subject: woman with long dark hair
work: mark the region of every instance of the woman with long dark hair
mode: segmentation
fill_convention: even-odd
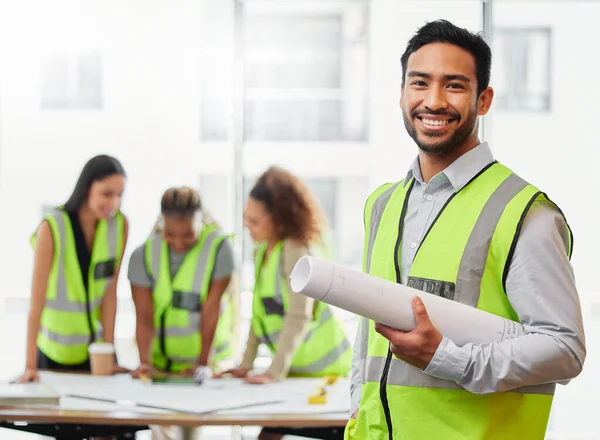
[[[17,381],[22,383],[39,380],[38,369],[90,371],[88,348],[92,342],[114,343],[117,280],[128,233],[128,223],[126,217],[119,211],[126,180],[124,168],[115,157],[100,155],[89,160],[83,168],[71,196],[64,205],[55,209],[43,219],[32,239],[35,252],[27,335],[27,344],[25,372]]]

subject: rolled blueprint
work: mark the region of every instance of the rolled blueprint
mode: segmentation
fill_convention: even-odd
[[[444,335],[460,346],[469,343],[488,343],[516,337],[526,334],[520,323],[441,297],[383,279],[340,265],[309,256],[299,259],[291,275],[291,288],[295,292],[353,313],[402,331],[411,331],[416,327],[416,323],[411,304],[413,296],[420,296],[435,327]]]

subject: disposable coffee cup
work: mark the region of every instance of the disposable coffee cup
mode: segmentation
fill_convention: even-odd
[[[92,343],[89,347],[89,352],[91,371],[92,375],[100,375],[105,376],[113,374],[114,358],[114,348],[113,344],[107,343]]]

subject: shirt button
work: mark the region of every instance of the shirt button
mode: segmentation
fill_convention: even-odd
[[[433,196],[431,194],[427,194],[429,195],[426,195],[426,199],[429,201],[433,200]]]
[[[415,249],[417,247],[417,243],[415,243],[413,242],[410,246],[410,248]]]

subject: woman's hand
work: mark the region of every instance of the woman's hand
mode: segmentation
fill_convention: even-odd
[[[152,365],[143,363],[145,364],[140,364],[135,370],[131,372],[133,378],[141,378],[142,376],[150,378],[153,377],[154,374],[156,370],[155,369]]]
[[[267,384],[271,383],[276,382],[276,378],[267,373],[256,375],[251,376],[247,376],[245,379],[246,382],[250,384]]]
[[[39,378],[38,371],[37,369],[26,369],[24,373],[18,378],[13,382],[19,384],[20,384],[32,382],[39,382]]]
[[[232,369],[229,369],[225,371],[214,376],[214,378],[222,378],[229,375],[235,378],[243,378],[247,376],[250,370],[242,368],[236,368]]]

